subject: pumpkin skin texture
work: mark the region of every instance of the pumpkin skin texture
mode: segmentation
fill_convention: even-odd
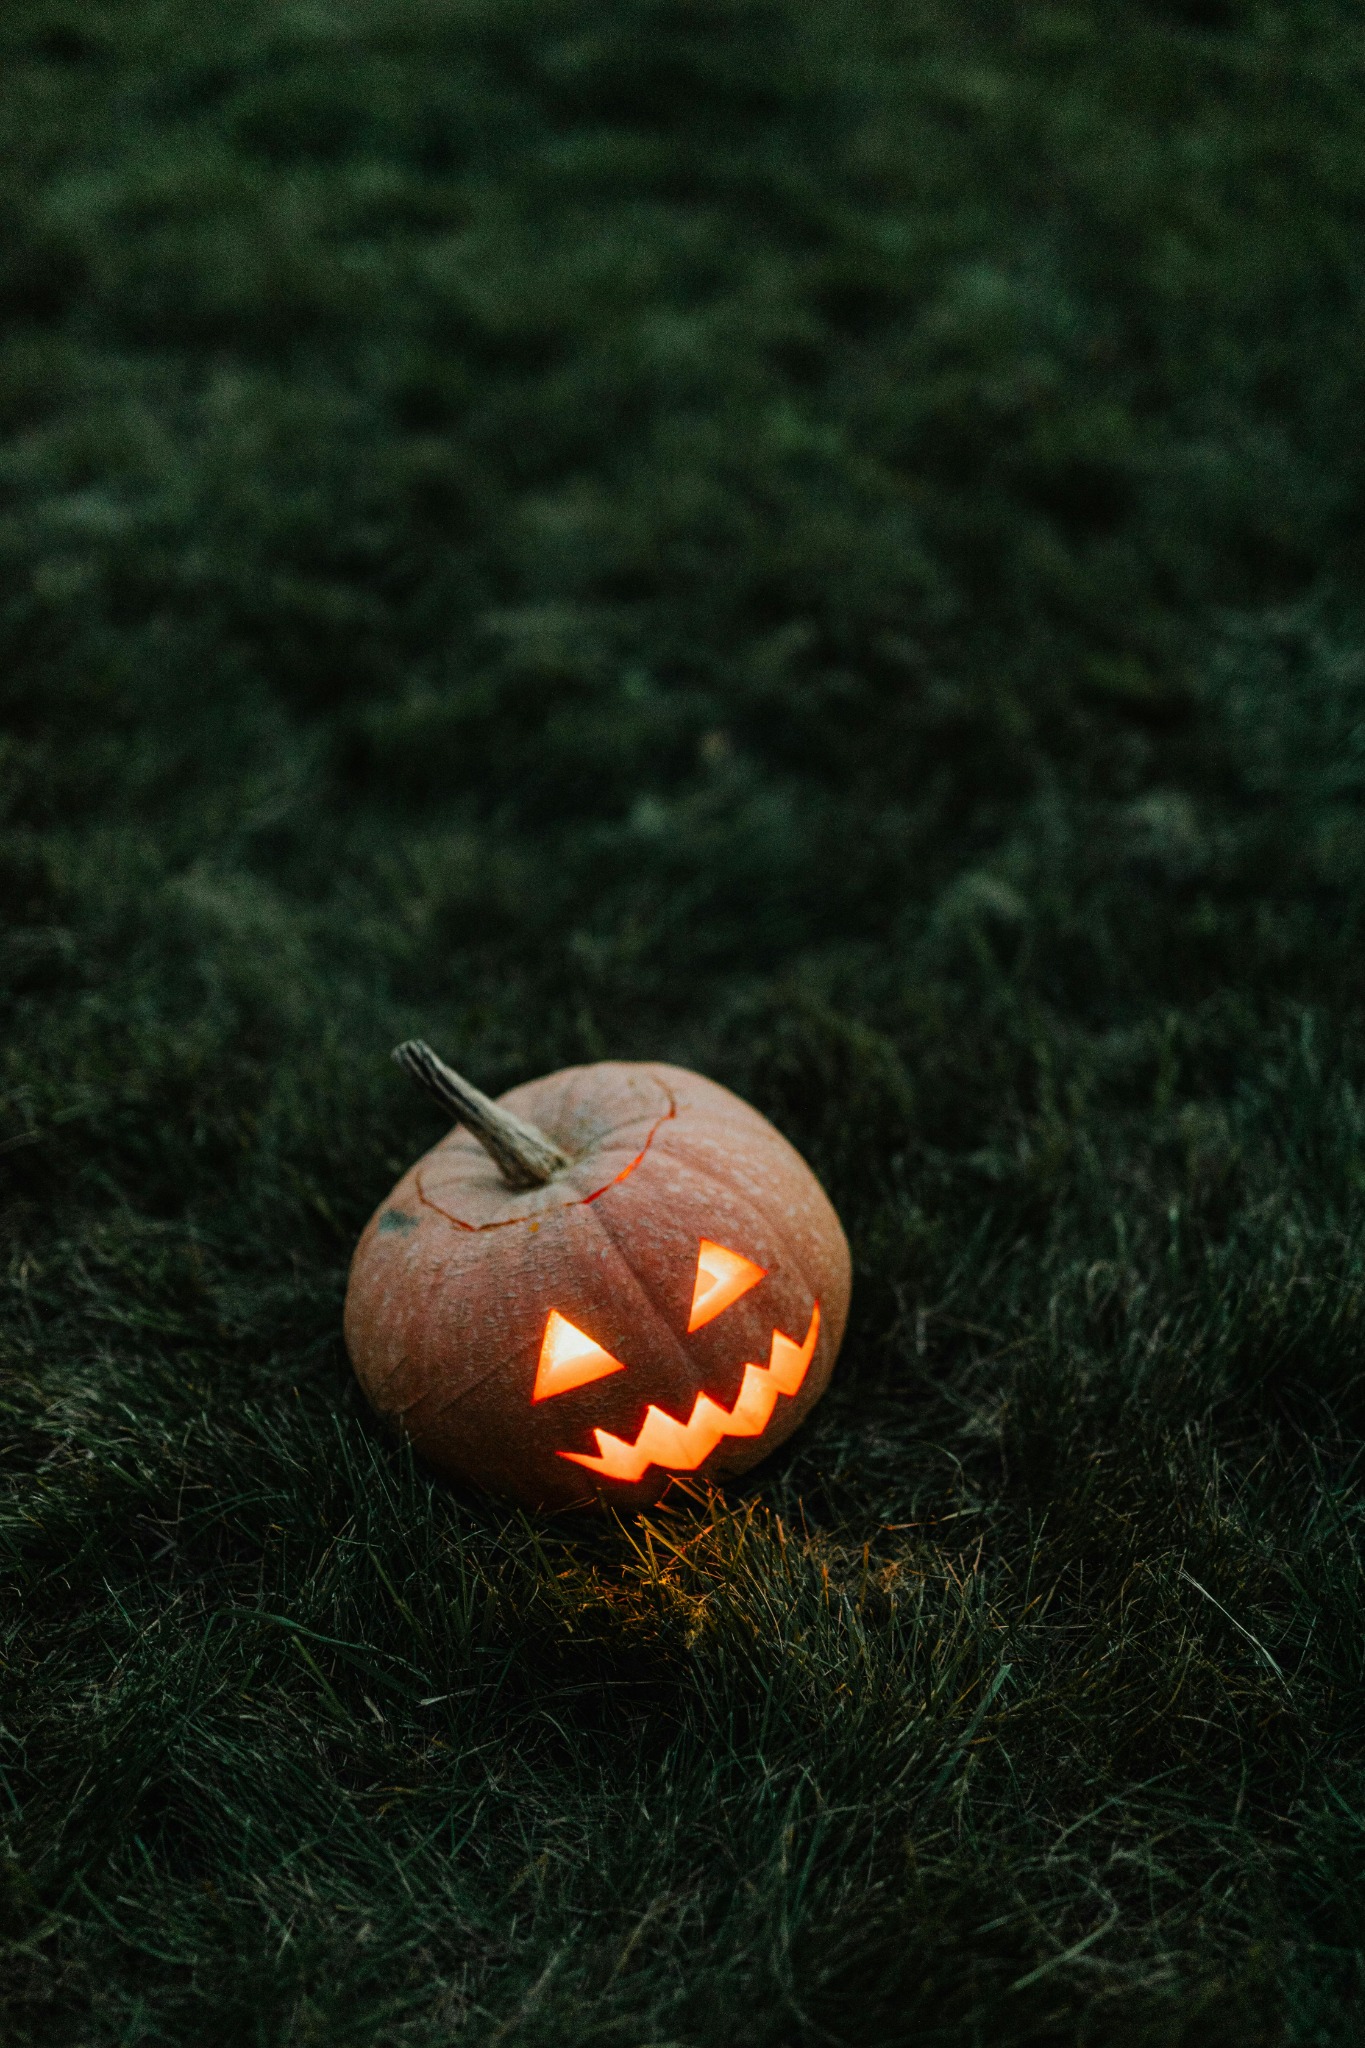
[[[602,1500],[627,1510],[654,1502],[681,1471],[709,1480],[742,1473],[787,1438],[825,1390],[845,1328],[851,1283],[849,1250],[835,1210],[798,1152],[756,1111],[720,1085],[669,1064],[605,1062],[560,1071],[510,1090],[497,1104],[541,1132],[570,1162],[545,1184],[515,1192],[471,1132],[458,1126],[404,1175],[366,1227],[352,1261],[345,1308],[345,1341],[359,1381],[376,1414],[398,1427],[433,1470],[533,1507],[561,1508]]]

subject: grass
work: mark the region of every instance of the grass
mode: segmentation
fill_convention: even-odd
[[[215,0],[10,0],[0,24],[0,699],[3,1628],[0,2038],[8,2044],[545,2044],[545,2048],[1328,2043],[1358,2039],[1365,1986],[1365,1638],[1361,1634],[1365,1304],[1365,619],[1361,611],[1365,122],[1358,11],[1335,0],[915,0]],[[433,1485],[370,1429],[338,1339],[348,1253],[368,1213],[439,1125],[385,1059],[419,1032],[490,1090],[575,1059],[667,1056],[738,1087],[804,1148],[841,1208],[855,1252],[855,1313],[835,1384],[807,1428],[740,1489],[683,1493],[641,1523],[533,1520]]]

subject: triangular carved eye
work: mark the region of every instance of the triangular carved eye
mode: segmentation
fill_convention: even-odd
[[[694,1293],[688,1327],[689,1335],[720,1314],[765,1277],[766,1270],[745,1257],[704,1238],[700,1242]]]
[[[537,1402],[566,1392],[625,1368],[624,1364],[557,1311],[552,1310],[547,1319],[531,1401]]]

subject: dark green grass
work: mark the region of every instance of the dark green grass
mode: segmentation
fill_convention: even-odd
[[[0,2040],[20,2044],[544,2044],[544,2048],[1353,2041],[1365,2010],[1365,1736],[1361,1448],[1365,1440],[1365,612],[1365,63],[1353,4],[931,0],[9,1],[0,20],[0,501],[4,1578]],[[807,1151],[847,1218],[858,1279],[844,1361],[812,1423],[742,1490],[680,1496],[646,1523],[534,1522],[432,1486],[368,1427],[338,1340],[347,1255],[367,1213],[440,1125],[385,1061],[415,1031],[493,1090],[575,1058],[666,1055],[749,1094]]]

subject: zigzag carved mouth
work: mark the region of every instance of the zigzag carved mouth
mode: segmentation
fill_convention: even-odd
[[[803,1384],[817,1345],[820,1325],[819,1301],[815,1301],[806,1338],[800,1345],[779,1331],[773,1332],[768,1366],[746,1363],[741,1388],[732,1409],[727,1410],[704,1393],[698,1394],[690,1417],[684,1425],[652,1403],[633,1444],[600,1428],[593,1430],[598,1446],[598,1455],[561,1452],[557,1454],[603,1476],[636,1483],[651,1464],[673,1471],[694,1471],[725,1437],[758,1436],[767,1428],[780,1395],[793,1396]]]

